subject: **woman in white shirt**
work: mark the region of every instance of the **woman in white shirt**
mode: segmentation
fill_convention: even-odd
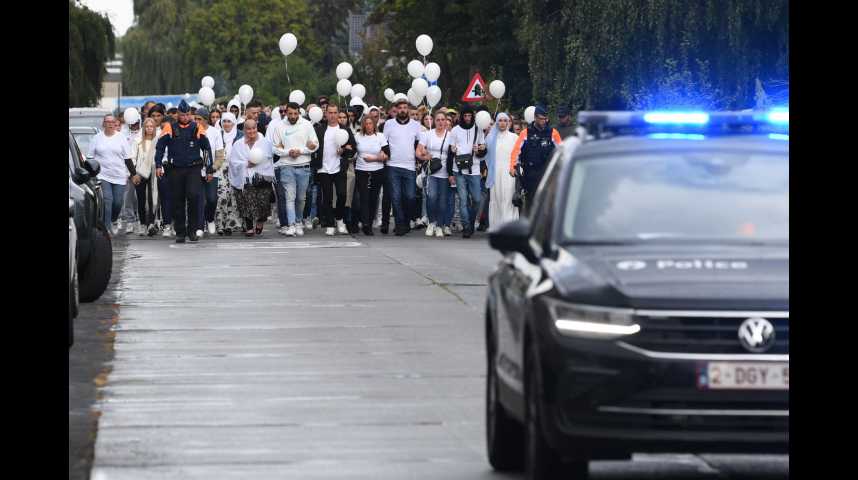
[[[101,181],[104,200],[104,224],[106,228],[110,228],[112,234],[116,235],[118,231],[117,221],[120,214],[124,198],[129,171],[134,168],[131,162],[131,149],[126,137],[116,130],[118,123],[113,115],[106,115],[103,120],[103,131],[95,135],[89,145],[88,155],[96,160],[100,165],[100,171],[97,178]]]
[[[372,225],[375,216],[380,190],[384,181],[384,162],[389,156],[390,151],[388,143],[383,134],[377,132],[377,123],[371,116],[366,115],[361,122],[361,132],[356,137],[357,151],[355,167],[356,181],[360,203],[360,217],[363,233],[368,236],[374,235]]]
[[[271,143],[258,132],[256,120],[247,118],[244,123],[244,137],[233,145],[229,160],[229,180],[236,198],[240,215],[244,223],[245,235],[249,237],[262,235],[264,224],[270,212],[270,197],[273,191],[272,183],[274,179],[273,152]],[[258,150],[259,157],[253,152]]]
[[[449,121],[444,112],[435,112],[435,128],[422,133],[419,141],[417,153],[420,158],[429,162],[430,175],[426,183],[427,210],[429,222],[426,232],[426,236],[444,237],[444,227],[450,226],[452,213],[447,209],[448,197],[450,193],[446,163],[450,142],[450,136],[447,125]],[[436,172],[431,172],[431,168],[437,168]]]
[[[131,178],[136,194],[139,223],[137,230],[138,235],[147,235],[152,236],[156,234],[157,230],[154,224],[155,216],[155,208],[158,204],[158,194],[154,179],[155,165],[154,159],[155,151],[157,123],[153,118],[147,118],[144,122],[142,128],[142,135],[134,140],[132,147],[132,161],[136,173]]]
[[[504,223],[519,218],[519,209],[512,204],[512,199],[515,189],[515,179],[508,174],[508,161],[518,136],[511,131],[511,121],[507,113],[499,113],[487,139],[487,146],[488,152],[486,158],[487,171],[486,188],[490,190],[489,203],[489,218],[494,227],[498,227]]]

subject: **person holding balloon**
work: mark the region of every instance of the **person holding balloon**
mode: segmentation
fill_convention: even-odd
[[[229,163],[229,181],[232,187],[237,203],[239,214],[242,219],[246,237],[262,236],[265,221],[270,212],[270,205],[269,201],[274,177],[274,168],[272,160],[273,150],[271,143],[258,131],[256,119],[249,118],[244,121],[243,139],[235,141],[230,152]]]

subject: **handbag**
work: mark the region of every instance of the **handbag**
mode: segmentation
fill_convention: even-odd
[[[466,171],[470,175],[473,164],[473,154],[466,154],[464,155],[457,155],[454,157],[458,170],[463,173]]]
[[[437,157],[431,157],[429,165],[429,170],[431,174],[433,174],[440,170],[443,166],[442,160]],[[439,151],[443,153],[443,149],[447,134],[446,130],[442,141],[441,148]]]

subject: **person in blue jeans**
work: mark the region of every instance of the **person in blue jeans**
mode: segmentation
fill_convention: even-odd
[[[416,187],[415,154],[422,129],[419,122],[409,117],[408,101],[404,99],[400,99],[395,103],[396,117],[388,120],[384,123],[383,133],[391,152],[387,165],[388,170],[385,187],[390,189],[392,203],[396,225],[394,231],[397,236],[402,236],[411,231],[410,222],[414,215],[416,207]]]
[[[474,232],[474,220],[481,198],[481,185],[480,158],[486,155],[485,135],[474,123],[474,111],[470,106],[466,106],[462,110],[460,123],[450,131],[450,151],[447,158],[447,166],[448,178],[451,185],[456,184],[460,204],[461,220],[463,228],[463,238],[470,238]]]
[[[105,115],[102,125],[103,130],[93,137],[88,147],[88,157],[91,157],[99,163],[101,167],[98,177],[102,187],[104,201],[103,218],[105,228],[109,229],[112,235],[116,235],[119,229],[116,223],[119,218],[123,203],[130,171],[133,176],[135,171],[131,159],[131,148],[125,136],[117,131],[119,123],[113,115]]]
[[[288,236],[304,236],[303,221],[304,205],[312,174],[311,164],[311,154],[317,150],[319,145],[318,136],[311,123],[300,116],[300,107],[297,103],[288,102],[286,112],[286,119],[274,127],[269,138],[272,142],[274,152],[279,158],[275,164],[275,175],[278,194],[278,203],[282,197],[286,216],[285,220],[281,217],[281,234]]]

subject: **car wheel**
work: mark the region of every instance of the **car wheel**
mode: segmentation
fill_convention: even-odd
[[[589,471],[589,462],[585,460],[565,461],[560,454],[547,443],[542,432],[541,421],[541,409],[537,354],[534,346],[529,346],[525,371],[526,381],[525,393],[526,397],[525,415],[526,471],[526,479],[531,480],[562,479],[567,480],[587,480]]]
[[[495,347],[492,339],[487,338],[487,359],[486,394],[486,426],[488,458],[491,465],[495,470],[501,471],[520,470],[524,465],[524,430],[521,424],[509,416],[498,398],[498,380],[496,372],[494,357]]]
[[[79,287],[79,291],[80,301],[87,302],[91,302],[97,300],[106,289],[111,276],[112,264],[112,246],[110,237],[106,230],[94,229],[93,234],[93,250],[86,267],[80,270]]]

